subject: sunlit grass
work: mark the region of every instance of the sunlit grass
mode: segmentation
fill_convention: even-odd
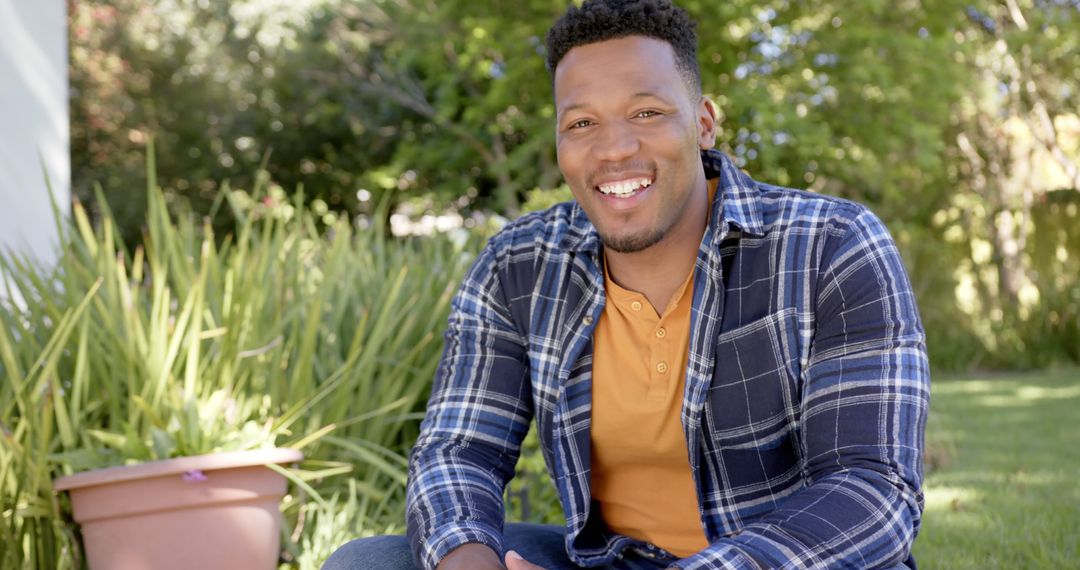
[[[925,518],[914,551],[920,567],[958,569],[966,568],[1055,569],[1080,567],[1080,370],[1063,370],[1036,374],[936,379],[927,434],[928,450]]]

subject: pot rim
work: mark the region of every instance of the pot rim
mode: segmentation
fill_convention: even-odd
[[[82,472],[56,479],[53,484],[55,490],[62,491],[139,479],[174,475],[193,470],[206,471],[263,465],[293,463],[301,461],[304,457],[301,451],[289,448],[270,448],[263,449],[221,452],[153,461],[133,465],[117,466]]]

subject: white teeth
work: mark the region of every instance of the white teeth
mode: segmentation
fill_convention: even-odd
[[[639,179],[615,182],[613,183],[603,184],[598,187],[601,192],[609,195],[614,194],[620,196],[629,196],[640,188],[648,186],[652,183],[652,179],[643,178]]]

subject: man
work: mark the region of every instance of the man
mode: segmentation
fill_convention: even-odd
[[[717,117],[713,104],[702,96],[693,26],[684,12],[664,0],[593,0],[568,10],[547,35],[548,65],[553,74],[559,164],[576,200],[511,222],[480,254],[453,302],[445,349],[418,442],[411,457],[408,491],[408,532],[415,564],[423,568],[532,570],[586,567],[635,568],[915,568],[910,552],[923,508],[921,462],[929,383],[923,331],[899,254],[879,219],[854,203],[754,182],[713,147]],[[520,445],[533,418],[565,512],[566,528],[503,523],[503,487],[513,474]],[[349,544],[333,556],[327,567],[411,567],[404,537],[383,537]]]

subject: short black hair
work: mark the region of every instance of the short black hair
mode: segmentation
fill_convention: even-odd
[[[548,32],[546,38],[546,65],[553,78],[556,67],[568,52],[575,47],[634,35],[650,37],[664,41],[671,45],[675,56],[677,69],[686,81],[692,95],[701,95],[701,80],[697,57],[697,41],[694,23],[684,9],[675,6],[668,0],[586,0],[580,7],[570,6],[565,14],[557,20]]]

